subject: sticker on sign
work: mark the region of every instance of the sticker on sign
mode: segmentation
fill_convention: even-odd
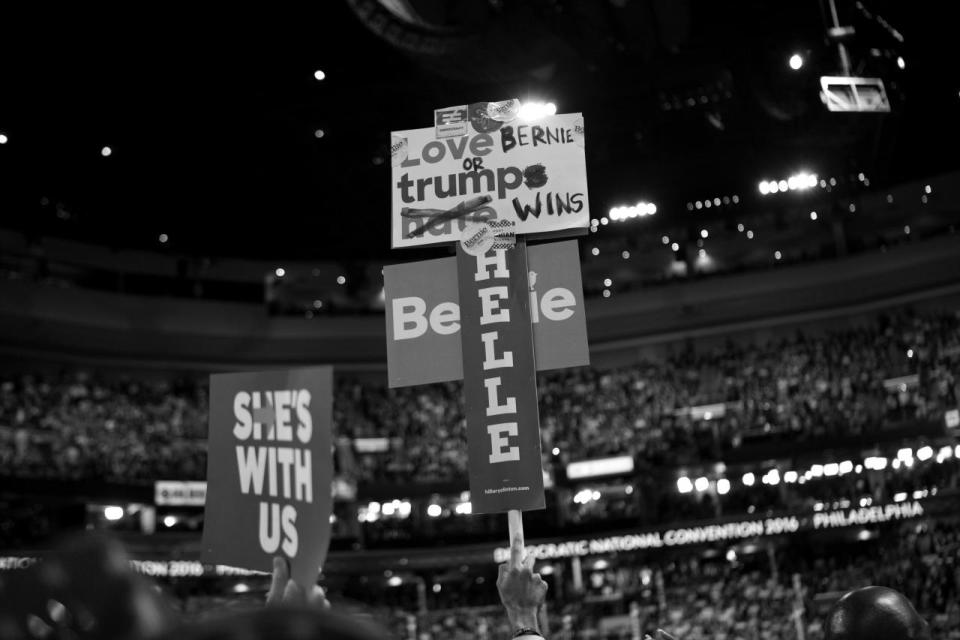
[[[516,235],[572,233],[589,227],[589,208],[584,150],[583,117],[578,113],[555,115],[528,123],[516,118],[489,132],[466,126],[469,119],[466,106],[436,110],[436,127],[392,132],[392,248],[399,248],[458,242],[468,221],[479,217],[514,222]],[[497,114],[505,117],[511,112],[505,105]]]

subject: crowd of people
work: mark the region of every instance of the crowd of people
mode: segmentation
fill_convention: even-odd
[[[781,549],[773,554],[774,570],[765,550],[747,560],[734,556],[707,561],[696,555],[649,563],[627,558],[586,570],[583,591],[549,596],[550,637],[564,640],[633,638],[632,623],[647,632],[656,628],[667,629],[680,640],[705,640],[719,638],[749,638],[771,640],[797,637],[798,619],[807,640],[820,640],[825,637],[824,615],[840,594],[871,585],[885,585],[906,595],[931,626],[934,637],[955,640],[960,637],[960,531],[955,524],[909,523],[874,544],[842,545],[818,554]],[[393,622],[394,634],[406,638],[408,626],[416,624],[420,640],[447,638],[496,638],[508,636],[508,628],[492,593],[463,599],[455,592],[436,602],[437,608],[417,614],[413,600],[382,615]],[[478,591],[467,583],[463,588],[473,593]]]
[[[917,315],[901,310],[891,315],[879,315],[856,328],[812,334],[800,332],[761,344],[729,341],[717,349],[698,350],[675,344],[669,356],[609,371],[588,367],[540,375],[539,386],[545,468],[560,472],[568,461],[610,455],[632,455],[641,467],[672,467],[719,460],[753,438],[804,440],[864,434],[908,421],[938,421],[959,402],[960,322],[955,314]],[[100,478],[129,483],[148,483],[157,478],[201,479],[204,475],[208,401],[206,381],[195,377],[174,380],[154,377],[96,376],[83,370],[57,373],[0,373],[0,469],[6,474],[63,478]],[[399,389],[342,378],[335,384],[334,435],[342,443],[339,469],[356,482],[431,483],[462,480],[466,473],[465,421],[459,382]],[[356,438],[388,438],[389,448],[381,453],[357,453],[349,446]],[[884,382],[905,376],[894,388]],[[712,404],[713,412],[690,410]]]

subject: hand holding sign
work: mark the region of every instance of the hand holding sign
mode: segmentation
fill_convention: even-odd
[[[290,578],[290,574],[288,562],[285,558],[277,556],[273,561],[273,572],[271,586],[266,597],[266,606],[301,606],[305,605],[313,608],[326,609],[330,608],[330,603],[326,600],[324,590],[317,585],[312,585],[310,589],[306,591]]]
[[[538,612],[545,602],[548,587],[539,574],[533,574],[534,556],[529,555],[524,558],[524,549],[522,537],[518,536],[511,539],[511,556],[507,563],[500,565],[497,586],[500,597],[514,630],[529,629],[539,632]]]

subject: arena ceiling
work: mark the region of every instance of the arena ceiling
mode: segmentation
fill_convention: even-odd
[[[338,0],[276,10],[248,9],[172,11],[83,9],[6,21],[0,76],[0,130],[8,141],[0,147],[0,226],[124,247],[150,247],[184,254],[267,258],[360,260],[388,256],[389,130],[429,126],[433,108],[508,97],[556,102],[559,112],[583,111],[588,131],[588,172],[595,211],[642,198],[658,203],[663,225],[693,198],[753,189],[762,175],[787,175],[802,166],[828,172],[868,171],[878,185],[957,168],[956,155],[944,152],[960,140],[956,116],[960,87],[937,32],[949,23],[909,3],[839,0],[841,19],[858,30],[850,45],[856,74],[883,76],[895,110],[887,116],[827,114],[818,95],[818,76],[837,72],[837,52],[825,38],[825,6],[814,0],[790,2],[679,0],[532,1]],[[804,67],[794,72],[786,63],[795,51],[804,56]]]

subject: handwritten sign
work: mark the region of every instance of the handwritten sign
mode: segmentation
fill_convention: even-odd
[[[493,109],[493,116],[476,105],[437,110],[435,127],[393,132],[391,139],[392,164],[392,248],[431,245],[458,241],[467,221],[505,220],[515,223],[514,233],[526,236],[588,228],[589,209],[584,151],[583,119],[580,113],[555,115],[532,122],[524,122],[510,109]],[[512,118],[503,123],[492,116]],[[469,123],[464,121],[465,113],[470,113]]]

